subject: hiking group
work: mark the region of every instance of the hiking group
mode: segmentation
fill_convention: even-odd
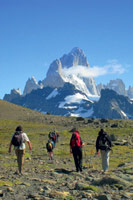
[[[107,172],[109,167],[109,156],[112,146],[111,140],[108,134],[102,129],[101,129],[98,134],[98,136],[96,140],[96,155],[99,155],[99,150],[100,150],[102,162],[102,166],[103,172]],[[70,153],[74,154],[73,155],[74,160],[77,173],[78,171],[82,172],[82,150],[84,145],[78,131],[75,129],[74,128],[70,141]]]
[[[50,160],[54,159],[53,158],[53,150],[55,146],[56,142],[58,142],[59,133],[58,133],[55,131],[51,132],[50,132],[48,136],[48,142],[46,143],[46,147],[49,157]]]
[[[16,173],[22,174],[22,171],[24,163],[25,147],[26,149],[25,141],[27,141],[29,148],[30,151],[32,149],[31,144],[29,139],[26,133],[23,132],[23,130],[22,126],[18,126],[15,131],[15,132],[12,136],[11,141],[9,147],[9,153],[11,153],[12,145],[14,145],[15,152],[17,157],[18,168],[18,172]],[[111,140],[107,133],[102,129],[101,129],[98,134],[98,136],[96,140],[96,155],[99,155],[99,150],[100,150],[102,162],[102,168],[104,172],[107,172],[109,167],[109,156],[111,149],[112,145]],[[81,138],[80,135],[79,131],[74,128],[72,131],[72,135],[70,139],[70,152],[73,156],[76,170],[78,172],[82,172],[83,168],[82,165],[83,155],[82,151],[84,144],[84,143]],[[53,150],[55,147],[56,142],[58,142],[59,132],[58,134],[55,130],[54,132],[50,132],[48,135],[48,142],[46,143],[46,147],[48,154],[50,160],[53,160]]]

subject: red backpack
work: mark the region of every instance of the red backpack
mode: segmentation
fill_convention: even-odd
[[[71,148],[75,147],[76,146],[81,147],[82,143],[81,145],[81,139],[79,135],[79,133],[80,132],[76,131],[74,132],[73,133],[71,139],[70,146],[71,144]]]

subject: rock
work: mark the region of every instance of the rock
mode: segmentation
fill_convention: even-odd
[[[132,197],[128,196],[130,195],[124,194],[123,193],[122,198],[126,199],[130,199]]]
[[[120,167],[124,167],[128,164],[126,163],[121,163],[117,166]]]
[[[117,141],[118,137],[113,134],[111,134],[110,137],[111,141]]]
[[[115,123],[111,125],[111,128],[117,128],[119,126],[118,123]]]
[[[39,194],[37,193],[32,193],[28,195],[29,200],[30,198],[36,200],[40,200]]]
[[[82,117],[78,117],[77,116],[76,121],[84,121],[84,118]]]
[[[52,191],[49,195],[51,199],[52,198],[65,198],[71,194],[68,192]]]
[[[91,197],[91,200],[93,196],[92,191],[87,190],[89,191],[85,192],[87,191],[82,191],[80,194],[81,197],[82,195],[82,200],[84,199],[85,200],[89,198],[90,199]]]
[[[76,183],[75,185],[75,189],[80,190],[91,190],[97,192],[99,191],[99,188],[94,186],[82,183]]]
[[[114,176],[99,178],[93,180],[95,181],[91,182],[95,185],[101,186],[106,185],[112,185],[123,186],[127,188],[131,186],[131,183],[122,179],[123,178],[120,178],[114,175]]]
[[[131,199],[129,198],[133,199],[133,191],[132,193],[130,192],[123,192],[125,193],[121,195],[123,196],[124,194],[125,197]]]
[[[41,182],[42,180],[39,178],[32,178],[32,181],[37,181]]]
[[[108,120],[103,118],[99,121],[102,123],[107,123],[108,121]]]
[[[45,179],[43,179],[42,182],[44,183],[53,184],[57,184],[57,181]]]
[[[88,119],[88,123],[93,123],[94,119]]]
[[[96,197],[96,199],[101,200],[112,200],[112,198],[108,195],[100,195]]]
[[[8,187],[7,190],[9,192],[14,192],[14,189],[10,187]]]

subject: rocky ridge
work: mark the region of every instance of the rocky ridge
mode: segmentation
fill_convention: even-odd
[[[96,118],[115,118],[127,119],[131,117],[133,112],[133,103],[129,98],[122,95],[117,94],[115,91],[107,89],[103,90],[101,90],[101,97],[98,102],[94,104],[94,115],[98,117]],[[105,117],[105,113],[106,113],[106,117]]]

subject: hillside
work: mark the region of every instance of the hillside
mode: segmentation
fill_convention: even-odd
[[[18,106],[14,104],[10,103],[6,101],[0,100],[0,119],[4,119],[19,120],[25,120],[23,121],[30,120],[30,121],[35,119],[33,118],[35,118],[37,122],[39,119],[43,117],[43,114],[40,113],[26,108],[21,106]]]
[[[25,107],[16,105],[3,100],[0,100],[0,119],[14,120],[19,121],[26,121],[39,123],[50,124],[58,124],[58,125],[63,123],[64,120],[65,122],[66,117],[57,116],[44,114],[41,113],[27,108]]]

